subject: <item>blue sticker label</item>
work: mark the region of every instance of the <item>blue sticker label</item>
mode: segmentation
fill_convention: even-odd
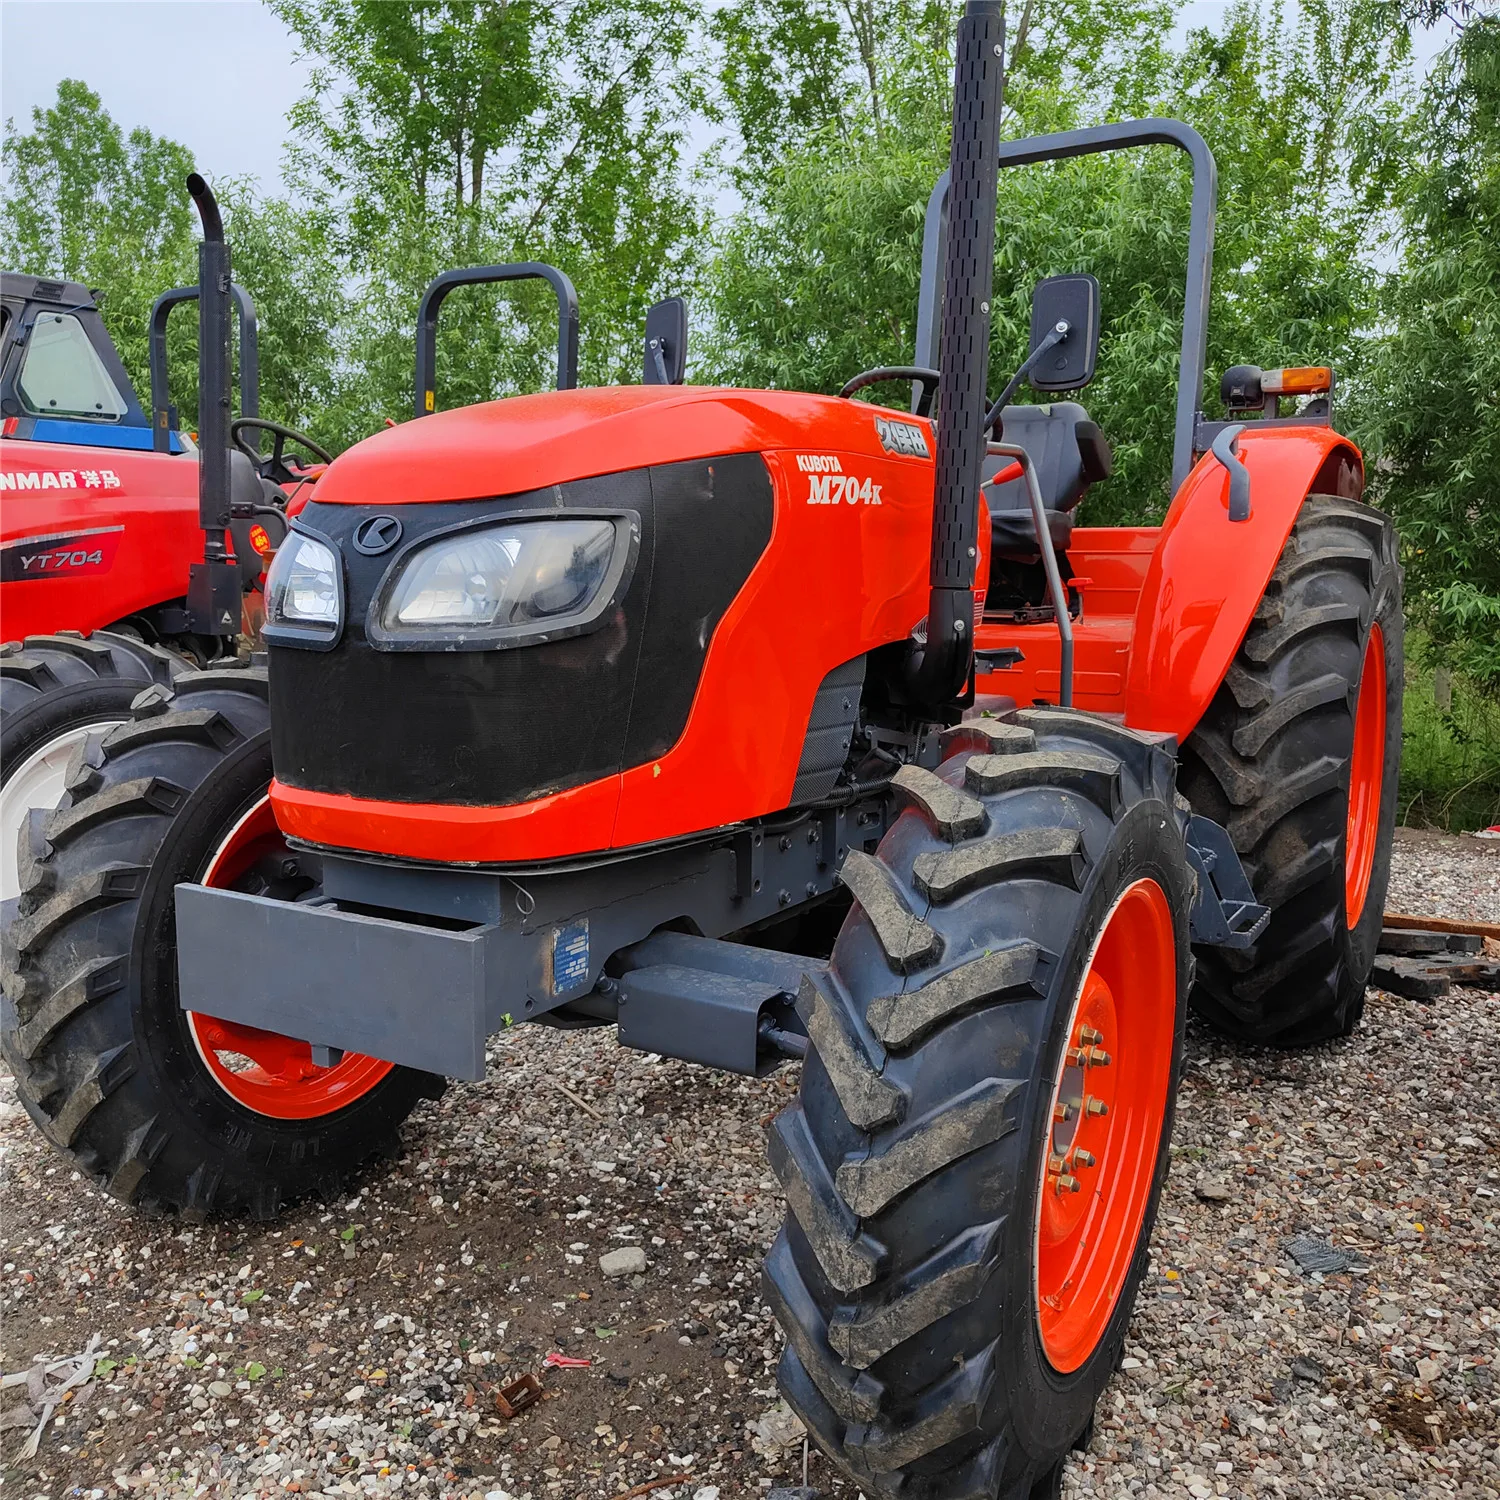
[[[554,991],[560,994],[577,987],[588,980],[590,968],[588,922],[586,918],[558,930],[554,938],[553,959]]]

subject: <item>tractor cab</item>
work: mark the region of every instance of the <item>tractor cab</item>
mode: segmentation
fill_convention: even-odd
[[[5,438],[103,448],[148,450],[152,447],[150,423],[101,318],[92,292],[81,284],[6,272],[0,274],[0,434]],[[172,451],[184,451],[177,437]]]

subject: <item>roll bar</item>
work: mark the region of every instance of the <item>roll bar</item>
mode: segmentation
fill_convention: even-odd
[[[1184,316],[1174,434],[1172,484],[1174,493],[1190,472],[1194,459],[1194,439],[1205,375],[1207,328],[1217,195],[1217,171],[1213,154],[1199,133],[1184,122],[1163,118],[1149,118],[1000,142],[999,166],[1010,167],[1157,144],[1175,145],[1189,156],[1193,169]],[[940,277],[946,250],[950,172],[942,173],[930,197],[925,219],[915,358],[915,365],[934,366],[938,359],[940,331]]]
[[[200,290],[196,284],[169,289],[154,300],[150,314],[148,356],[154,450],[161,452],[169,451],[170,431],[175,422],[169,400],[166,332],[170,311],[181,302],[198,300]],[[238,313],[240,359],[240,416],[259,417],[258,321],[254,303],[245,289],[236,283],[231,283],[230,291]]]
[[[428,285],[419,306],[416,333],[415,415],[420,418],[435,411],[436,328],[441,307],[448,294],[458,286],[530,279],[544,280],[551,286],[557,298],[559,318],[557,389],[565,390],[577,387],[579,311],[578,298],[572,282],[564,273],[545,263],[528,262],[453,269],[443,272]]]

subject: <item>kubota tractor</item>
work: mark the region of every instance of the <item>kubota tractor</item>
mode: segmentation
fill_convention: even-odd
[[[1049,1495],[1120,1354],[1164,1179],[1189,990],[1222,1026],[1296,1041],[1354,1024],[1387,876],[1399,725],[1400,584],[1388,522],[1359,500],[1360,456],[1330,425],[1326,400],[1283,411],[1285,392],[1321,377],[1240,369],[1229,378],[1230,425],[1198,421],[1214,198],[1212,157],[1185,126],[1153,121],[997,147],[1002,49],[1000,5],[970,0],[959,23],[951,168],[929,223],[921,364],[866,373],[920,383],[912,416],[842,398],[666,386],[554,392],[442,413],[375,436],[338,458],[277,555],[267,586],[269,669],[216,674],[188,699],[151,693],[128,729],[86,746],[63,809],[29,825],[25,892],[7,956],[5,1045],[27,1105],[72,1157],[123,1196],[202,1213],[228,1198],[269,1209],[306,1171],[283,1113],[189,1063],[208,1018],[300,1045],[320,1068],[301,1102],[321,1119],[330,1175],[370,1111],[398,1108],[435,1075],[482,1078],[485,1037],[513,1021],[616,1025],[622,1043],[751,1073],[805,1053],[799,1101],[774,1122],[767,1145],[789,1212],[766,1266],[766,1290],[786,1337],[780,1383],[820,1447],[869,1494],[947,1497]],[[1075,401],[1025,407],[987,396],[998,165],[1166,138],[1191,149],[1195,186],[1173,503],[1160,529],[1074,529],[1077,501],[1109,471],[1108,441]],[[1043,392],[1077,391],[1092,368],[1098,293],[1079,277],[1039,288],[1029,373]]]

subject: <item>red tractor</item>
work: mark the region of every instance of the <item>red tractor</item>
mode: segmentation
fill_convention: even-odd
[[[253,303],[240,286],[230,287],[239,315],[241,416],[230,426],[234,513],[229,526],[242,590],[229,618],[196,618],[186,591],[192,565],[203,555],[197,445],[178,426],[167,385],[167,320],[174,306],[199,298],[196,285],[165,291],[153,305],[149,333],[151,412],[143,410],[89,291],[78,284],[7,273],[0,280],[0,497],[0,708],[0,903],[17,897],[16,838],[28,810],[57,806],[69,758],[89,733],[128,720],[131,700],[147,685],[167,683],[181,670],[235,654],[240,639],[252,639],[262,614],[259,591],[264,562],[284,535],[288,497],[302,498],[328,456],[309,440],[258,416],[258,330]],[[271,456],[258,452],[262,430],[276,436]]]
[[[509,1023],[614,1024],[624,1044],[750,1073],[805,1055],[799,1100],[773,1124],[767,1145],[789,1212],[766,1266],[766,1290],[786,1337],[780,1383],[817,1443],[869,1494],[949,1497],[1051,1495],[1121,1351],[1161,1192],[1190,991],[1216,1022],[1245,1035],[1297,1041],[1344,1033],[1357,1018],[1389,866],[1400,711],[1400,581],[1389,522],[1359,500],[1360,454],[1331,428],[1326,398],[1283,411],[1286,393],[1321,377],[1241,368],[1226,379],[1231,424],[1198,420],[1214,197],[1212,157],[1186,127],[1156,121],[997,147],[1002,47],[1000,5],[970,0],[959,23],[951,174],[930,225],[922,364],[865,373],[920,383],[913,415],[828,396],[664,386],[551,392],[442,413],[369,438],[336,460],[278,552],[267,583],[268,667],[205,674],[138,699],[133,723],[85,746],[59,812],[27,822],[21,912],[7,943],[4,1045],[29,1111],[80,1166],[125,1198],[193,1213],[240,1205],[271,1213],[292,1190],[332,1180],[440,1077],[482,1078],[485,1037]],[[998,165],[1163,138],[1191,148],[1196,183],[1173,504],[1160,529],[1074,530],[1072,510],[1110,468],[1107,440],[1077,403],[989,401],[988,343]],[[1048,395],[1086,384],[1097,338],[1097,292],[1085,277],[1039,287],[1029,374]],[[268,1040],[308,1071],[220,1076],[205,1061],[215,1025]]]

